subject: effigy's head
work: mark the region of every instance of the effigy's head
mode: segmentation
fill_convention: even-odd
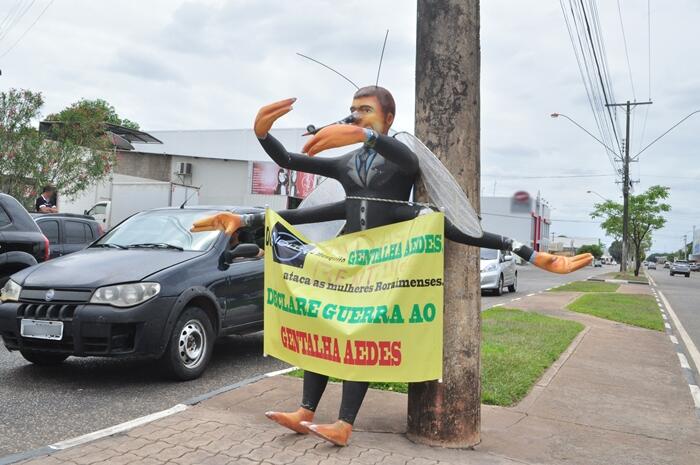
[[[371,85],[361,88],[354,94],[352,104],[350,109],[353,114],[357,114],[359,117],[353,124],[361,127],[373,129],[378,132],[386,135],[394,120],[395,116],[395,102],[393,97],[389,91],[383,87]]]

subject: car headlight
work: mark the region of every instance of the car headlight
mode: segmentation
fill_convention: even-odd
[[[492,272],[497,270],[498,269],[498,265],[496,263],[492,263],[487,265],[480,271],[485,272]]]
[[[0,301],[18,301],[22,288],[22,287],[11,279],[9,279],[0,291]]]
[[[137,283],[108,286],[96,289],[89,303],[106,304],[118,307],[130,307],[144,302],[156,296],[160,291],[161,287],[159,283],[143,282],[145,283]]]

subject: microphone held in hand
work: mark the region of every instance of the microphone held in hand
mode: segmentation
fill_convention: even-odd
[[[314,135],[322,129],[333,124],[351,124],[359,119],[359,115],[357,112],[353,112],[353,113],[346,117],[340,120],[335,122],[328,125],[317,128],[312,124],[308,125],[306,128],[306,133],[302,136]]]

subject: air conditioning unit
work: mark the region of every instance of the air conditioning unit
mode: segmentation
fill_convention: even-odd
[[[191,175],[192,173],[192,163],[183,162],[179,162],[178,164],[177,162],[177,168],[175,173],[179,175]]]

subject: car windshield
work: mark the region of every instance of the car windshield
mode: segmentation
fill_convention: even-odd
[[[679,260],[674,263],[682,265],[687,265],[688,263],[688,262],[683,260]]]
[[[149,248],[169,250],[203,251],[209,248],[219,235],[221,231],[189,232],[193,222],[220,212],[213,210],[202,210],[175,209],[171,210],[158,210],[137,214],[126,220],[97,241],[92,247],[129,248]]]
[[[498,252],[497,250],[481,248],[480,251],[480,258],[483,260],[496,260],[498,257]]]

